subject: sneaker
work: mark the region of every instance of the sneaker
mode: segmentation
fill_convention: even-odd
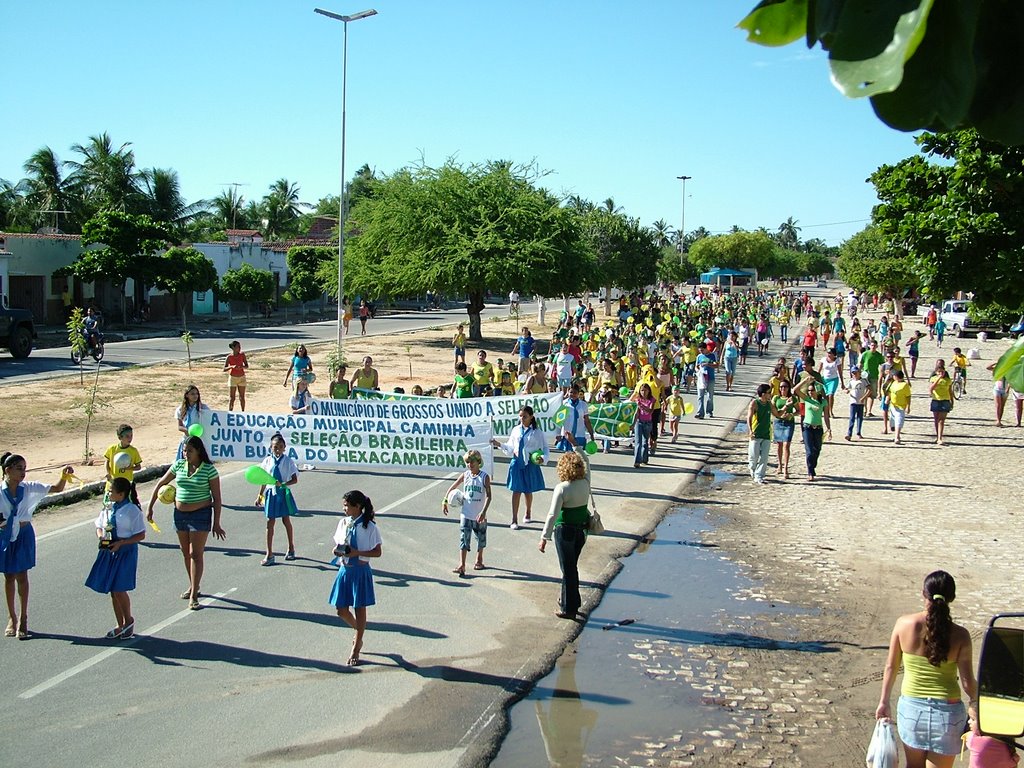
[[[519,530],[521,526],[517,523],[513,523],[509,526],[511,530]]]
[[[261,566],[266,566],[273,565],[275,561],[275,557],[272,555],[263,558],[260,562]]]
[[[285,558],[286,561],[293,561],[297,558],[296,557],[294,550],[289,550],[286,555]]]

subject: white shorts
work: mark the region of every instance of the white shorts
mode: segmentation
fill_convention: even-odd
[[[902,429],[905,423],[906,415],[905,410],[892,406],[889,409],[890,422],[893,427]]]

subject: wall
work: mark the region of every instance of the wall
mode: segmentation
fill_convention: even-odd
[[[280,294],[286,289],[287,281],[286,252],[279,250],[273,250],[260,244],[216,242],[218,243],[196,243],[191,246],[204,254],[214,263],[218,276],[222,276],[229,270],[238,268],[245,262],[256,268],[273,272],[277,276],[278,294],[274,301],[280,299]],[[214,301],[212,291],[204,294],[193,294],[193,312],[197,315],[206,315],[226,311],[226,307],[217,306]]]

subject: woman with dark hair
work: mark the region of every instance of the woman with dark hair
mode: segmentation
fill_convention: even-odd
[[[575,619],[581,605],[579,585],[578,559],[585,544],[589,520],[587,501],[590,495],[590,468],[585,459],[575,450],[562,455],[558,462],[557,471],[560,482],[555,486],[553,498],[538,547],[540,552],[545,552],[547,542],[553,538],[563,576],[558,610],[554,614],[560,618]]]
[[[5,595],[9,618],[4,636],[25,640],[29,638],[27,611],[29,595],[28,571],[36,565],[36,541],[32,520],[34,510],[47,494],[63,491],[68,478],[75,473],[71,466],[65,466],[58,482],[52,485],[38,482],[24,482],[28,463],[21,455],[5,452],[0,457],[3,483],[0,492],[0,570],[4,575]],[[15,604],[15,592],[19,597],[21,613],[19,620]]]
[[[312,361],[304,344],[299,344],[293,356],[288,370],[284,379],[283,386],[288,387],[290,381],[293,391],[298,380],[304,380],[308,385],[314,382],[316,377],[313,371]]]
[[[202,402],[200,392],[197,386],[190,384],[184,392],[182,402],[175,412],[178,431],[182,433],[181,441],[177,450],[176,459],[183,459],[185,442],[190,436],[189,429],[194,425],[201,425],[204,412],[208,414],[211,409]]]
[[[510,460],[507,482],[507,487],[512,493],[512,518],[510,529],[519,530],[518,516],[521,497],[525,497],[525,510],[524,525],[532,522],[533,494],[545,488],[543,474],[539,465],[546,463],[549,457],[549,450],[543,433],[537,427],[533,408],[525,404],[519,411],[520,421],[513,429],[506,442],[502,443],[495,439],[491,441],[493,446],[500,449]],[[541,461],[535,460],[539,452]]]
[[[335,545],[334,556],[341,558],[341,564],[334,582],[329,602],[336,607],[338,616],[355,631],[348,666],[357,666],[360,662],[359,655],[362,647],[367,618],[366,608],[375,604],[373,580],[368,558],[380,557],[382,553],[382,540],[374,519],[374,511],[370,498],[360,491],[354,490],[345,494],[343,498],[345,516],[338,526],[334,537]]]
[[[898,618],[892,633],[876,718],[891,718],[890,696],[901,664],[904,668],[902,687],[897,709],[897,727],[905,751],[908,768],[950,768],[961,747],[961,738],[968,716],[961,699],[961,685],[968,698],[968,708],[976,720],[977,685],[973,670],[972,645],[968,630],[952,621],[949,607],[955,598],[956,590],[954,578],[944,571],[934,571],[925,578],[923,592],[924,610]]]
[[[191,436],[184,441],[184,458],[173,463],[154,488],[148,507],[146,518],[151,523],[154,518],[154,505],[162,488],[174,481],[176,485],[173,520],[190,585],[181,595],[181,599],[189,600],[189,608],[196,611],[202,607],[199,602],[201,582],[204,570],[204,553],[207,540],[211,532],[218,540],[227,537],[220,523],[222,510],[219,474],[209,458],[205,446],[199,437]]]

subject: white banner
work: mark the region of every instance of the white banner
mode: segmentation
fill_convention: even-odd
[[[469,450],[479,450],[484,458],[484,469],[493,476],[493,458],[490,442],[492,431],[490,421],[482,417],[461,418],[443,408],[436,407],[432,398],[429,402],[398,402],[355,400],[313,400],[308,415],[270,414],[213,410],[203,419],[204,433],[202,438],[213,460],[258,463],[269,453],[271,435],[280,431],[287,444],[287,453],[296,463],[325,467],[398,467],[443,474],[464,469],[463,454]],[[445,404],[461,402],[438,400]]]
[[[375,391],[356,388],[355,393],[360,402],[391,402],[412,407],[427,408],[432,417],[455,420],[489,420],[492,425],[493,435],[506,438],[519,421],[518,413],[525,404],[533,408],[537,427],[548,436],[553,436],[559,429],[553,418],[564,401],[560,393],[524,394],[469,398],[437,398]],[[320,408],[327,408],[329,403],[346,401],[317,401]]]

